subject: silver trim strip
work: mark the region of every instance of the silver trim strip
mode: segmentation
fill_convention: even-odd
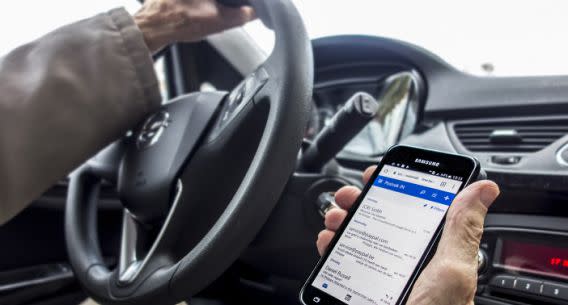
[[[568,144],[566,144],[558,150],[556,154],[556,159],[557,161],[560,165],[568,167],[568,160],[564,160],[562,157],[562,153],[563,153],[568,150]]]
[[[138,258],[138,254],[136,252],[136,245],[139,233],[138,226],[139,226],[131,215],[129,211],[125,210],[123,218],[122,232],[119,259],[118,274],[119,274],[118,281],[119,284],[126,285],[132,283],[138,276],[148,263],[150,259],[154,254],[159,245],[175,211],[183,192],[183,183],[178,179],[176,187],[176,194],[171,208],[156,238],[147,254],[146,254],[142,260]]]

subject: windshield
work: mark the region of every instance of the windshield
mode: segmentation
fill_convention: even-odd
[[[427,49],[462,71],[481,76],[506,76],[553,75],[568,74],[568,42],[566,38],[568,31],[566,12],[568,8],[568,2],[561,0],[519,1],[506,0],[494,1],[487,0],[469,1],[441,0],[415,1],[347,0],[294,0],[303,17],[311,38],[345,34],[358,34],[388,37],[409,42]],[[273,44],[273,37],[258,21],[245,28],[263,49],[270,50]]]
[[[506,0],[494,1],[485,0],[469,1],[436,0],[422,1],[339,0],[293,0],[303,16],[311,39],[335,35],[356,34],[388,37],[406,41],[428,49],[462,71],[476,75],[491,76],[557,75],[568,74],[568,42],[565,38],[568,31],[565,13],[568,8],[568,2],[561,0],[519,1]],[[134,0],[102,0],[92,1],[58,0],[54,1],[34,1],[32,10],[29,1],[10,1],[4,5],[0,20],[3,35],[0,44],[0,56],[16,47],[38,37],[59,26],[119,6],[124,6],[133,13],[140,5]],[[273,46],[273,35],[257,21],[244,27],[267,53]]]

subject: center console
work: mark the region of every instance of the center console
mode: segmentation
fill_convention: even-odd
[[[476,304],[488,305],[497,304],[568,304],[568,232],[565,227],[568,222],[565,218],[512,215],[497,216],[493,216],[493,224],[490,215],[480,247],[479,256],[479,274]]]

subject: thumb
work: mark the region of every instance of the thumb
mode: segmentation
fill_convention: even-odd
[[[489,208],[499,194],[499,188],[494,182],[485,180],[472,184],[459,193],[449,209],[446,222],[436,255],[452,261],[463,262],[468,264],[476,262],[479,245],[482,236],[485,217]]]
[[[249,6],[244,6],[237,8],[230,8],[224,7],[220,10],[221,16],[222,21],[226,28],[230,28],[240,26],[257,18],[254,9]]]

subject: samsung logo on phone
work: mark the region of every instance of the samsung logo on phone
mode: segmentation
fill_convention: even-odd
[[[415,163],[418,163],[427,165],[437,167],[441,166],[440,165],[440,163],[438,162],[431,161],[417,158],[415,161]]]

